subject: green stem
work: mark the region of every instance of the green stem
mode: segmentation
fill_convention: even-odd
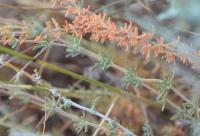
[[[131,98],[135,100],[142,100],[144,102],[149,104],[150,105],[157,107],[159,105],[157,105],[151,101],[142,97],[139,98],[133,95],[132,94],[125,91],[120,90],[120,89],[104,83],[89,78],[78,74],[65,69],[52,64],[50,64],[44,61],[38,59],[34,59],[33,57],[26,55],[20,52],[18,52],[3,46],[4,45],[0,45],[0,52],[3,53],[9,54],[9,55],[17,57],[17,58],[29,61],[32,61],[44,67],[53,71],[55,71],[63,74],[69,76],[73,77],[73,78],[81,80],[105,89],[112,92],[113,93],[120,94],[129,98]]]
[[[78,79],[95,85],[99,87],[101,87],[112,91],[113,92],[117,93],[121,93],[121,90],[117,88],[111,86],[103,83],[96,80],[91,79],[85,76],[80,75],[78,74],[65,69],[52,64],[50,64],[44,61],[37,59],[35,59],[32,57],[16,51],[12,50],[1,45],[0,46],[0,52],[3,52],[9,54],[9,55],[14,56],[18,58],[30,61],[32,61],[42,66],[54,71],[70,76],[76,79]]]
[[[46,68],[63,74],[66,75],[73,77],[73,78],[81,80],[95,85],[99,87],[104,88],[111,91],[111,92],[121,94],[129,95],[131,94],[122,91],[118,88],[116,88],[107,84],[105,84],[96,80],[91,79],[85,76],[83,76],[78,74],[65,69],[52,64],[50,64],[44,61],[37,59],[35,59],[32,57],[19,52],[13,50],[5,47],[2,45],[0,45],[0,52],[8,54],[12,56],[14,56],[20,59],[26,60],[28,61],[32,61]]]

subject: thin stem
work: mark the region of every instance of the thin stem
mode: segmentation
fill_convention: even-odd
[[[8,114],[0,119],[0,122],[4,122],[4,121],[12,116],[21,112],[25,110],[26,108],[26,106],[23,106],[23,107],[15,111],[10,113],[11,114]]]
[[[146,112],[146,107],[142,101],[140,104],[140,107],[143,113],[145,120],[149,120],[148,117],[147,110]],[[136,96],[140,97],[141,96],[140,91],[138,88],[134,87],[135,93],[136,91]]]
[[[85,76],[80,75],[78,74],[65,69],[52,64],[50,64],[46,62],[42,61],[38,59],[33,59],[33,57],[26,55],[10,49],[3,46],[0,46],[0,52],[6,53],[12,56],[18,57],[18,58],[30,61],[32,61],[40,65],[44,66],[44,67],[57,72],[61,73],[65,75],[67,75],[80,80],[93,84],[99,87],[104,88],[114,93],[121,94],[125,96],[131,97],[133,96],[129,93],[124,91],[122,91],[120,89],[107,84],[105,84],[96,80],[91,79]]]
[[[35,96],[31,94],[25,92],[22,94],[26,97],[28,97],[30,102],[40,107],[42,107],[45,102],[44,100],[37,96]],[[68,113],[62,110],[63,109],[58,109],[57,113],[63,116],[71,119],[75,121],[80,121],[79,117],[76,116]],[[88,121],[87,120],[87,125],[90,126],[97,128],[99,128],[105,132],[107,129],[103,127],[100,127],[97,125]],[[0,93],[1,92],[7,95],[10,95],[11,92],[0,89]],[[20,98],[16,96],[17,98],[22,99]]]
[[[119,97],[120,96],[116,96],[113,100],[108,110],[105,115],[105,116],[109,116],[111,112],[114,107],[115,104]],[[93,136],[97,136],[98,132],[99,134],[100,129],[98,128],[97,128],[94,133]],[[100,123],[99,125],[100,127],[103,126],[103,125],[106,120],[104,118]]]

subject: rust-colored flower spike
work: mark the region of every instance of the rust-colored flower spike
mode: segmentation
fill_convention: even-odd
[[[171,63],[175,61],[176,55],[176,53],[172,52],[168,52],[170,51],[167,52],[165,58],[166,56],[166,61],[167,63]]]
[[[153,48],[154,56],[157,57],[161,54],[163,54],[168,46],[169,45],[164,43],[164,39],[163,38],[159,38],[157,39],[156,40],[157,45],[155,45],[151,48]]]
[[[2,43],[5,45],[9,43],[11,43],[12,39],[13,39],[12,32],[9,28],[5,27],[1,29],[1,40],[5,42]]]
[[[190,62],[189,57],[185,55],[179,55],[179,57],[181,61],[183,64],[188,65]]]
[[[163,38],[159,38],[154,42],[152,42],[153,36],[154,38],[154,33],[151,32],[147,33],[143,32],[141,35],[138,31],[138,27],[133,25],[131,22],[128,24],[124,24],[124,26],[120,27],[117,26],[110,18],[106,18],[106,14],[100,14],[102,13],[96,14],[90,11],[89,7],[85,8],[80,8],[76,2],[75,0],[67,0],[68,4],[65,16],[66,17],[70,16],[68,15],[73,15],[72,21],[70,22],[69,23],[66,19],[65,22],[64,28],[66,32],[70,33],[75,36],[82,38],[87,34],[91,35],[90,39],[99,42],[104,43],[102,42],[108,41],[115,42],[117,46],[125,47],[127,50],[129,47],[133,47],[137,46],[140,47],[140,50],[147,60],[149,59],[151,54],[153,54],[155,58],[156,57],[160,56],[166,59],[166,62],[169,63],[174,62],[177,56],[176,52],[173,51],[173,47],[168,45],[173,45],[165,43]]]
[[[47,27],[49,33],[50,32],[52,31],[52,25],[50,21],[46,21],[45,23]]]

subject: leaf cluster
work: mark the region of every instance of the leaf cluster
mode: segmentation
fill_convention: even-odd
[[[162,80],[164,81],[159,81],[158,84],[158,97],[157,95],[156,99],[162,106],[161,110],[164,111],[165,106],[166,104],[168,91],[171,89],[171,81],[169,80]]]
[[[136,87],[139,87],[140,83],[141,85],[141,80],[138,78],[136,74],[132,69],[128,69],[126,74],[125,75],[122,80],[125,85],[126,90],[129,86],[130,85],[132,84],[133,85]]]

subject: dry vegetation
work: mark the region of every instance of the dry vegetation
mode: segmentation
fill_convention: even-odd
[[[200,2],[196,0],[187,1],[183,0],[178,2],[169,0],[162,1],[150,0],[93,0],[89,1],[81,0],[13,0],[9,1],[0,0],[0,136],[21,136],[25,135],[36,136],[71,136],[75,135],[98,136],[186,136],[200,136],[199,103],[200,76],[199,72],[200,56],[199,36],[200,24],[198,7]]]

